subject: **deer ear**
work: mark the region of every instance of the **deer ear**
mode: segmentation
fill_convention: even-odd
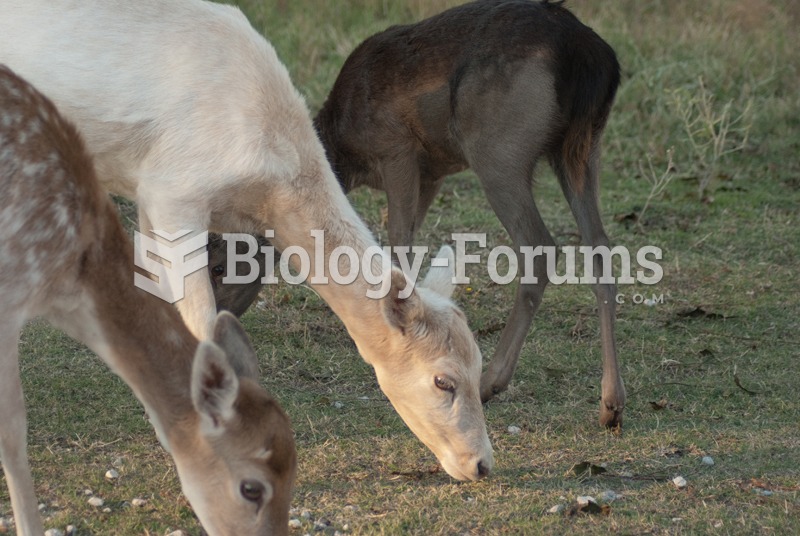
[[[218,432],[223,424],[232,418],[234,414],[234,406],[239,388],[239,381],[237,375],[229,363],[224,351],[214,343],[203,341],[198,346],[196,351],[192,369],[191,388],[191,396],[194,407],[202,417],[204,428],[210,433]]]
[[[258,380],[258,360],[249,338],[241,325],[235,316],[229,312],[221,311],[216,318],[214,328],[213,340],[224,352],[230,364],[238,376]]]
[[[447,246],[443,246],[431,262],[431,267],[421,285],[422,286],[431,290],[443,297],[448,298],[452,296],[455,286],[452,282],[455,275],[455,256],[451,247]]]
[[[383,300],[384,307],[383,308],[384,316],[389,324],[398,329],[404,334],[409,327],[416,321],[422,317],[424,307],[418,293],[414,291],[406,298],[401,298],[400,295],[407,285],[413,284],[407,278],[402,271],[396,268],[392,268],[391,281],[391,286],[388,294]]]

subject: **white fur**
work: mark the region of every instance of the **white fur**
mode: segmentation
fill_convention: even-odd
[[[271,45],[255,32],[238,9],[199,0],[5,0],[0,25],[0,58],[39,87],[79,126],[96,158],[99,176],[109,190],[138,201],[141,228],[173,232],[179,229],[210,230],[222,232],[260,232],[275,229],[274,245],[280,250],[295,244],[309,252],[314,267],[312,229],[326,231],[325,259],[337,245],[348,245],[360,255],[376,243],[343,194],[313,129],[307,109]],[[381,385],[407,424],[437,455],[449,473],[459,479],[478,479],[477,461],[491,469],[492,457],[478,392],[481,357],[463,317],[449,300],[433,303],[430,294],[418,293],[409,298],[415,306],[402,308],[409,322],[425,322],[424,338],[418,329],[398,330],[383,314],[393,306],[390,300],[371,300],[365,294],[373,288],[360,277],[351,285],[317,285],[315,289],[343,321],[365,360],[374,365]],[[209,336],[216,306],[207,273],[199,270],[185,279],[186,297],[177,304],[191,330],[201,339]],[[442,394],[433,387],[443,351],[451,369],[465,372],[460,380],[460,398],[443,409]],[[402,388],[408,381],[425,388],[419,393]]]

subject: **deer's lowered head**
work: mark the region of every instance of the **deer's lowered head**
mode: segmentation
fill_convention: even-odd
[[[364,358],[373,365],[380,386],[406,424],[437,457],[447,473],[458,480],[478,480],[489,474],[493,466],[493,453],[486,429],[479,390],[482,356],[462,312],[449,300],[454,288],[452,282],[454,261],[452,249],[444,247],[436,257],[448,259],[447,267],[439,266],[432,267],[423,281],[404,299],[399,296],[409,282],[401,270],[392,268],[391,291],[381,302],[382,314],[390,330],[372,340],[358,342],[359,350]]]
[[[276,401],[258,384],[256,356],[240,324],[229,312],[218,314],[213,341],[203,341],[198,345],[192,369],[191,398],[199,419],[165,435],[186,434],[179,443],[168,439],[166,445],[175,459],[183,490],[209,534],[285,534],[288,526],[288,514],[296,464],[294,439],[288,419]]]

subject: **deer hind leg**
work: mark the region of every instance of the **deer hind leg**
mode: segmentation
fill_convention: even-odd
[[[536,162],[545,149],[553,120],[553,110],[557,109],[553,77],[547,66],[534,61],[513,66],[514,76],[510,83],[486,87],[486,77],[466,75],[459,89],[455,123],[467,161],[479,177],[491,206],[512,240],[518,256],[518,268],[524,268],[522,247],[555,246],[555,242],[544,224],[532,196],[531,184]],[[481,397],[484,402],[505,389],[510,381],[535,314],[539,307],[548,281],[545,262],[534,262],[533,271],[537,283],[519,283],[513,307],[494,354],[481,379]]]
[[[524,268],[524,257],[521,253],[521,247],[554,246],[555,242],[546,227],[537,209],[530,190],[532,167],[522,167],[514,165],[502,166],[495,165],[486,170],[480,164],[473,165],[483,184],[490,204],[512,240],[518,256],[518,266],[521,274]],[[506,389],[513,375],[523,346],[535,315],[541,303],[548,279],[545,262],[534,262],[533,275],[537,278],[535,283],[519,283],[514,304],[493,356],[481,379],[481,397],[484,402]]]
[[[557,159],[553,160],[553,168],[558,176],[565,196],[575,217],[584,244],[595,248],[599,246],[609,247],[609,241],[603,227],[598,203],[600,146],[596,142],[592,147],[585,166],[575,166],[579,169],[570,169],[568,163]],[[614,330],[615,322],[616,284],[597,284],[594,288],[598,307],[601,336],[603,367],[601,386],[600,422],[603,426],[621,431],[626,395],[618,364]],[[602,259],[595,254],[593,261],[594,276],[599,278],[603,271]]]
[[[10,495],[17,533],[21,535],[40,535],[44,532],[39,515],[32,477],[27,457],[27,425],[24,402],[19,372],[18,353],[19,331],[22,326],[0,326],[0,346],[5,354],[0,362],[0,428],[0,455]]]

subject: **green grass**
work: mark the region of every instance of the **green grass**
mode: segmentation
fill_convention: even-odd
[[[617,341],[628,394],[624,436],[612,437],[597,426],[600,364],[598,330],[593,294],[587,287],[549,287],[509,389],[485,408],[496,457],[496,472],[480,483],[456,483],[438,469],[435,458],[413,437],[379,391],[370,367],[361,361],[340,322],[311,290],[281,285],[264,290],[263,303],[242,318],[260,356],[264,384],[280,401],[292,419],[300,453],[293,514],[303,525],[292,534],[314,533],[314,522],[325,517],[333,530],[356,534],[790,534],[800,528],[800,376],[797,371],[800,324],[798,203],[800,199],[800,56],[795,45],[800,12],[791,0],[751,1],[592,2],[572,0],[572,9],[617,49],[624,77],[605,137],[602,202],[607,231],[613,242],[633,249],[652,243],[664,249],[664,278],[658,285],[620,288],[627,301],[618,307]],[[79,534],[163,534],[178,527],[195,534],[199,528],[180,490],[175,471],[128,389],[82,346],[36,322],[23,333],[22,363],[30,420],[30,452],[39,498],[47,507],[48,527],[75,524]],[[358,0],[347,2],[245,0],[240,3],[255,27],[272,40],[314,113],[319,108],[345,57],[361,39],[392,24],[413,21],[459,2]],[[489,232],[489,248],[508,241],[469,171],[447,181],[416,241],[435,249],[455,232]],[[710,167],[707,157],[694,151],[678,113],[678,103],[695,103],[703,88],[719,115],[727,103],[735,116],[750,107],[745,147],[722,158],[701,201],[697,183]],[[471,288],[458,288],[455,298],[465,311],[485,356],[491,356],[515,289],[494,285],[480,267],[473,267]],[[542,168],[533,192],[552,233],[561,244],[573,242],[576,228],[550,170]],[[604,514],[548,515],[548,508],[607,490],[623,495]],[[652,188],[641,162],[664,170],[671,147],[675,168],[664,192],[650,201],[645,220],[636,226],[623,217],[641,211]],[[359,189],[351,199],[381,240],[387,240],[379,212],[386,202],[382,194]],[[579,478],[569,469],[583,460],[606,466],[606,474]],[[86,503],[85,488],[103,497],[112,511],[104,513]],[[653,307],[632,303],[635,294],[664,296],[664,302]],[[0,488],[0,516],[11,514],[5,485]],[[116,463],[122,477],[110,483],[102,475]],[[678,474],[688,479],[688,488],[679,490],[669,481]],[[136,496],[149,500],[142,509],[125,505]],[[700,463],[705,454],[715,458],[713,467]],[[507,433],[510,424],[522,428],[517,435]],[[683,315],[696,308],[708,314]]]

